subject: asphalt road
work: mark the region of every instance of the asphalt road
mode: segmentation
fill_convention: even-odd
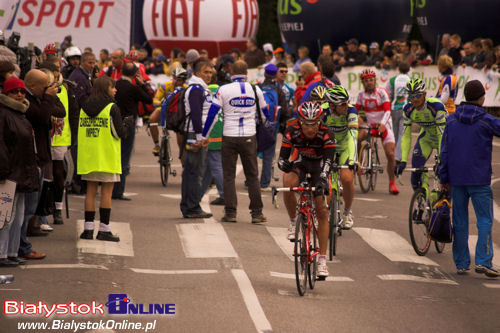
[[[47,253],[47,259],[29,262],[25,267],[12,269],[0,268],[0,274],[14,273],[15,283],[0,286],[3,311],[0,320],[0,333],[31,332],[47,332],[42,328],[20,330],[19,325],[26,323],[46,323],[60,332],[144,332],[147,324],[150,332],[428,332],[500,332],[500,282],[472,272],[463,276],[456,275],[449,244],[441,255],[432,247],[426,257],[418,257],[411,247],[408,229],[408,206],[412,192],[408,173],[403,176],[399,196],[389,196],[387,174],[380,175],[376,191],[361,195],[357,185],[353,210],[355,218],[354,230],[344,232],[339,244],[337,258],[328,264],[331,279],[319,283],[302,298],[297,294],[291,245],[285,238],[288,219],[280,197],[280,209],[272,207],[270,193],[263,193],[264,212],[269,222],[264,225],[251,225],[248,202],[242,171],[236,176],[239,205],[238,224],[219,223],[224,207],[207,205],[216,195],[213,189],[204,199],[203,206],[214,214],[214,218],[203,220],[183,220],[179,209],[181,174],[182,170],[177,159],[173,163],[178,176],[169,178],[168,187],[161,186],[158,163],[151,153],[152,141],[141,129],[136,138],[136,146],[126,190],[132,201],[112,201],[111,229],[120,235],[122,241],[116,244],[92,240],[79,240],[78,236],[83,227],[83,196],[70,196],[70,217],[46,238],[31,238],[34,250]],[[61,309],[72,302],[79,304],[97,302],[104,310],[104,314],[88,315],[53,314],[47,318],[37,315],[6,315],[6,303],[14,313],[21,301],[31,303],[60,304]],[[496,254],[495,264],[500,266],[500,239],[499,224],[500,184],[496,181],[493,185],[497,217],[493,230]],[[493,180],[500,180],[500,143],[496,140],[494,150]],[[143,314],[110,314],[112,310],[141,310]],[[470,233],[476,235],[475,218],[471,207]],[[116,303],[112,294],[127,298],[127,302]],[[150,303],[157,312],[148,315]],[[142,325],[143,329],[132,329],[130,325]]]

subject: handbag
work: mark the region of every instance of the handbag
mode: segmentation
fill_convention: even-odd
[[[450,211],[451,205],[448,197],[446,193],[442,193],[439,200],[434,204],[433,211],[429,228],[429,233],[432,240],[443,243],[451,243],[453,239],[453,231]]]
[[[256,112],[258,116],[258,120],[256,124],[257,151],[262,152],[266,150],[275,144],[276,140],[275,129],[275,124],[267,120],[263,121],[261,114],[259,100],[256,90],[255,85],[252,85],[252,90],[253,88],[256,104]]]
[[[38,204],[35,214],[39,216],[48,216],[53,214],[55,208],[54,193],[54,183],[52,182],[44,181],[42,187],[41,195]]]

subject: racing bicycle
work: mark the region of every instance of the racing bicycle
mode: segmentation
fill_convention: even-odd
[[[439,182],[436,172],[437,168],[437,164],[433,167],[408,168],[404,171],[415,172],[421,172],[421,186],[415,190],[410,201],[409,212],[409,232],[412,245],[416,253],[420,256],[425,256],[429,249],[432,240],[429,232],[429,228],[434,205],[440,196],[440,192],[438,186]],[[444,251],[445,243],[434,241],[435,248],[438,253],[442,253]],[[432,172],[433,186],[431,190],[429,187],[429,173]]]
[[[340,165],[334,164],[331,168],[331,190],[329,204],[329,245],[328,249],[329,253],[329,260],[331,261],[336,254],[337,243],[338,241],[338,237],[342,235],[342,214],[344,203],[342,197],[342,186],[340,180],[339,169],[347,169],[351,167],[347,165]]]
[[[363,193],[367,193],[370,189],[374,192],[376,185],[378,173],[383,173],[383,167],[381,166],[378,151],[377,137],[372,135],[372,131],[378,130],[378,125],[376,126],[359,126],[359,129],[363,129],[367,130],[368,136],[361,144],[359,151],[359,165],[358,176],[360,187]]]
[[[300,198],[297,204],[297,215],[294,245],[294,257],[296,284],[299,295],[302,296],[306,293],[308,281],[310,290],[314,288],[316,280],[323,280],[325,279],[317,276],[317,263],[319,252],[318,223],[316,216],[313,195],[315,188],[310,186],[310,174],[306,174],[306,179],[296,187],[272,188],[272,196],[273,204],[275,204],[276,196],[278,192],[294,192],[299,193]]]
[[[159,162],[160,166],[160,170],[161,182],[163,186],[167,186],[169,174],[170,175],[176,176],[176,171],[172,169],[172,154],[170,146],[170,136],[166,128],[162,128],[163,134],[160,143]]]

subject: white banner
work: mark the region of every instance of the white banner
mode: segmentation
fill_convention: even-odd
[[[50,42],[62,42],[66,35],[72,35],[72,44],[77,46],[82,50],[86,47],[91,47],[97,55],[100,49],[105,48],[111,51],[118,48],[130,49],[130,41],[131,1],[126,0],[1,0],[0,7],[0,29],[6,32],[7,38],[13,30],[21,34],[20,46],[26,46],[30,41],[42,49]]]
[[[500,106],[500,73],[492,71],[479,70],[468,67],[458,67],[455,73],[457,75],[459,88],[458,95],[455,101],[457,105],[464,100],[463,89],[467,81],[476,79],[482,82],[485,87],[486,93],[486,98],[484,106]],[[354,103],[358,94],[363,88],[359,75],[364,67],[360,66],[343,68],[340,72],[336,74],[340,80],[342,85],[347,89],[350,95],[352,104]],[[435,96],[439,88],[440,76],[436,66],[420,66],[411,69],[409,75],[413,78],[420,78],[425,81],[427,89],[427,96],[431,97]],[[377,73],[377,84],[384,88],[390,78],[398,74],[398,70],[382,70],[371,67]],[[263,69],[250,69],[248,74],[250,82],[262,82],[264,79],[264,73]],[[287,83],[295,87],[295,82],[297,75],[289,68],[287,79]]]

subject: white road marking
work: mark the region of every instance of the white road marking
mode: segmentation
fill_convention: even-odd
[[[20,291],[23,289],[8,289],[0,288],[0,291]]]
[[[500,143],[498,142],[492,142],[493,146],[500,147]]]
[[[188,224],[180,224],[176,225],[184,253],[187,258],[207,258],[230,257],[238,257],[224,229],[220,223],[190,223]]]
[[[148,269],[130,268],[133,272],[137,273],[148,274],[170,275],[192,274],[213,274],[219,272],[216,270],[158,270]]]
[[[379,215],[375,215],[371,216],[362,216],[362,218],[371,219],[385,219],[389,218],[387,216]]]
[[[326,281],[337,282],[353,282],[354,280],[348,277],[342,276],[330,276],[326,278]],[[282,273],[276,272],[270,272],[270,275],[274,277],[290,279],[296,279],[296,278],[295,274]]]
[[[31,265],[26,265],[18,266],[22,269],[91,269],[110,270],[106,267],[101,265],[75,264],[41,264],[33,265],[29,264]]]
[[[181,194],[160,194],[160,196],[165,197],[171,199],[181,200]]]
[[[134,167],[141,168],[159,168],[159,163],[155,164],[135,164],[131,165],[131,168],[136,168]]]
[[[417,263],[419,264],[440,266],[437,263],[426,257],[418,256],[414,251],[411,245],[402,237],[394,231],[383,230],[367,228],[353,228],[354,231],[360,235],[362,239],[374,249],[392,261]]]
[[[137,196],[138,194],[139,193],[126,192],[125,191],[123,195],[126,197]]]
[[[495,220],[500,223],[500,208],[497,203],[493,199],[494,220]],[[495,183],[500,181],[500,178],[496,178],[491,181],[491,185],[492,187]],[[499,145],[500,147],[500,144]]]
[[[354,197],[355,200],[365,201],[372,202],[378,202],[383,200],[381,199],[365,198],[362,197]]]
[[[478,236],[476,235],[469,235],[468,243],[469,247],[470,256],[473,257],[475,256],[476,243],[477,243]],[[500,257],[498,254],[500,253],[500,248],[497,247],[495,243],[493,243],[493,253],[498,255],[495,255],[494,254],[492,261],[493,266],[499,267],[500,265]]]
[[[276,227],[266,227],[269,233],[285,255],[293,262],[294,260],[293,254],[294,248],[294,243],[289,241],[287,238],[288,234],[288,228]],[[331,262],[335,263],[339,263],[342,261],[334,257]]]
[[[500,284],[499,284],[483,283],[484,286],[488,288],[496,289],[500,289]]]
[[[232,269],[231,271],[237,283],[251,318],[258,332],[272,332],[272,328],[259,302],[258,298],[252,285],[247,275],[243,269]]]
[[[450,285],[457,285],[459,284],[455,281],[447,279],[435,279],[418,276],[401,274],[389,274],[385,275],[378,275],[376,276],[382,280],[389,281],[411,281],[429,283],[447,284]]]
[[[94,238],[93,240],[80,239],[79,236],[83,229],[84,224],[84,220],[78,220],[77,223],[76,233],[78,241],[77,242],[77,247],[80,253],[91,253],[120,256],[128,256],[133,257],[134,255],[132,234],[129,223],[110,222],[111,231],[121,238],[119,242],[113,242],[96,240],[95,238],[99,229],[99,221],[95,221]]]

